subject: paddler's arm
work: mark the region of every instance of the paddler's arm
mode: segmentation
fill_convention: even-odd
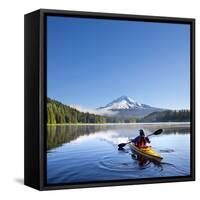
[[[147,143],[151,143],[151,142],[148,137],[145,137]]]
[[[131,143],[132,142],[135,144],[138,142],[139,136],[135,137],[137,138],[131,139]]]

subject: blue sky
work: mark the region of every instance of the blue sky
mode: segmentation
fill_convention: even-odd
[[[49,16],[47,19],[47,96],[67,104],[76,104],[91,108],[102,106],[123,95],[131,97],[136,101],[158,107],[174,109],[190,108],[190,26],[185,24],[174,24],[160,23],[140,22],[113,20],[71,18],[67,17]]]

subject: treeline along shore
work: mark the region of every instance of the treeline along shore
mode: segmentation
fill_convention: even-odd
[[[56,124],[75,123],[106,123],[106,118],[102,116],[88,113],[81,112],[75,109],[61,103],[55,100],[48,98],[47,101],[47,124]]]
[[[153,122],[151,123],[156,122],[190,122],[190,111],[188,110],[165,110],[167,111],[158,112],[154,112],[142,118],[137,120],[137,122],[142,122],[144,123]]]
[[[125,119],[117,117],[111,117],[88,113],[78,111],[78,110],[69,106],[65,105],[58,101],[48,98],[47,99],[47,124],[85,124],[89,123],[93,124],[112,123],[126,123],[147,122],[189,122],[190,120],[190,111],[188,110],[181,110],[177,111],[167,110],[165,111],[152,113],[142,118],[137,119],[133,116],[127,119],[128,118]]]

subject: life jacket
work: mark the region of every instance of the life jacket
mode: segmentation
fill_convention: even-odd
[[[138,148],[146,147],[146,145],[147,141],[146,141],[145,137],[140,137],[136,145]]]

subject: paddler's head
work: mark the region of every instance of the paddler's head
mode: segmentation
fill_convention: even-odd
[[[142,128],[141,130],[140,128],[139,133],[141,137],[145,137],[145,134]]]

